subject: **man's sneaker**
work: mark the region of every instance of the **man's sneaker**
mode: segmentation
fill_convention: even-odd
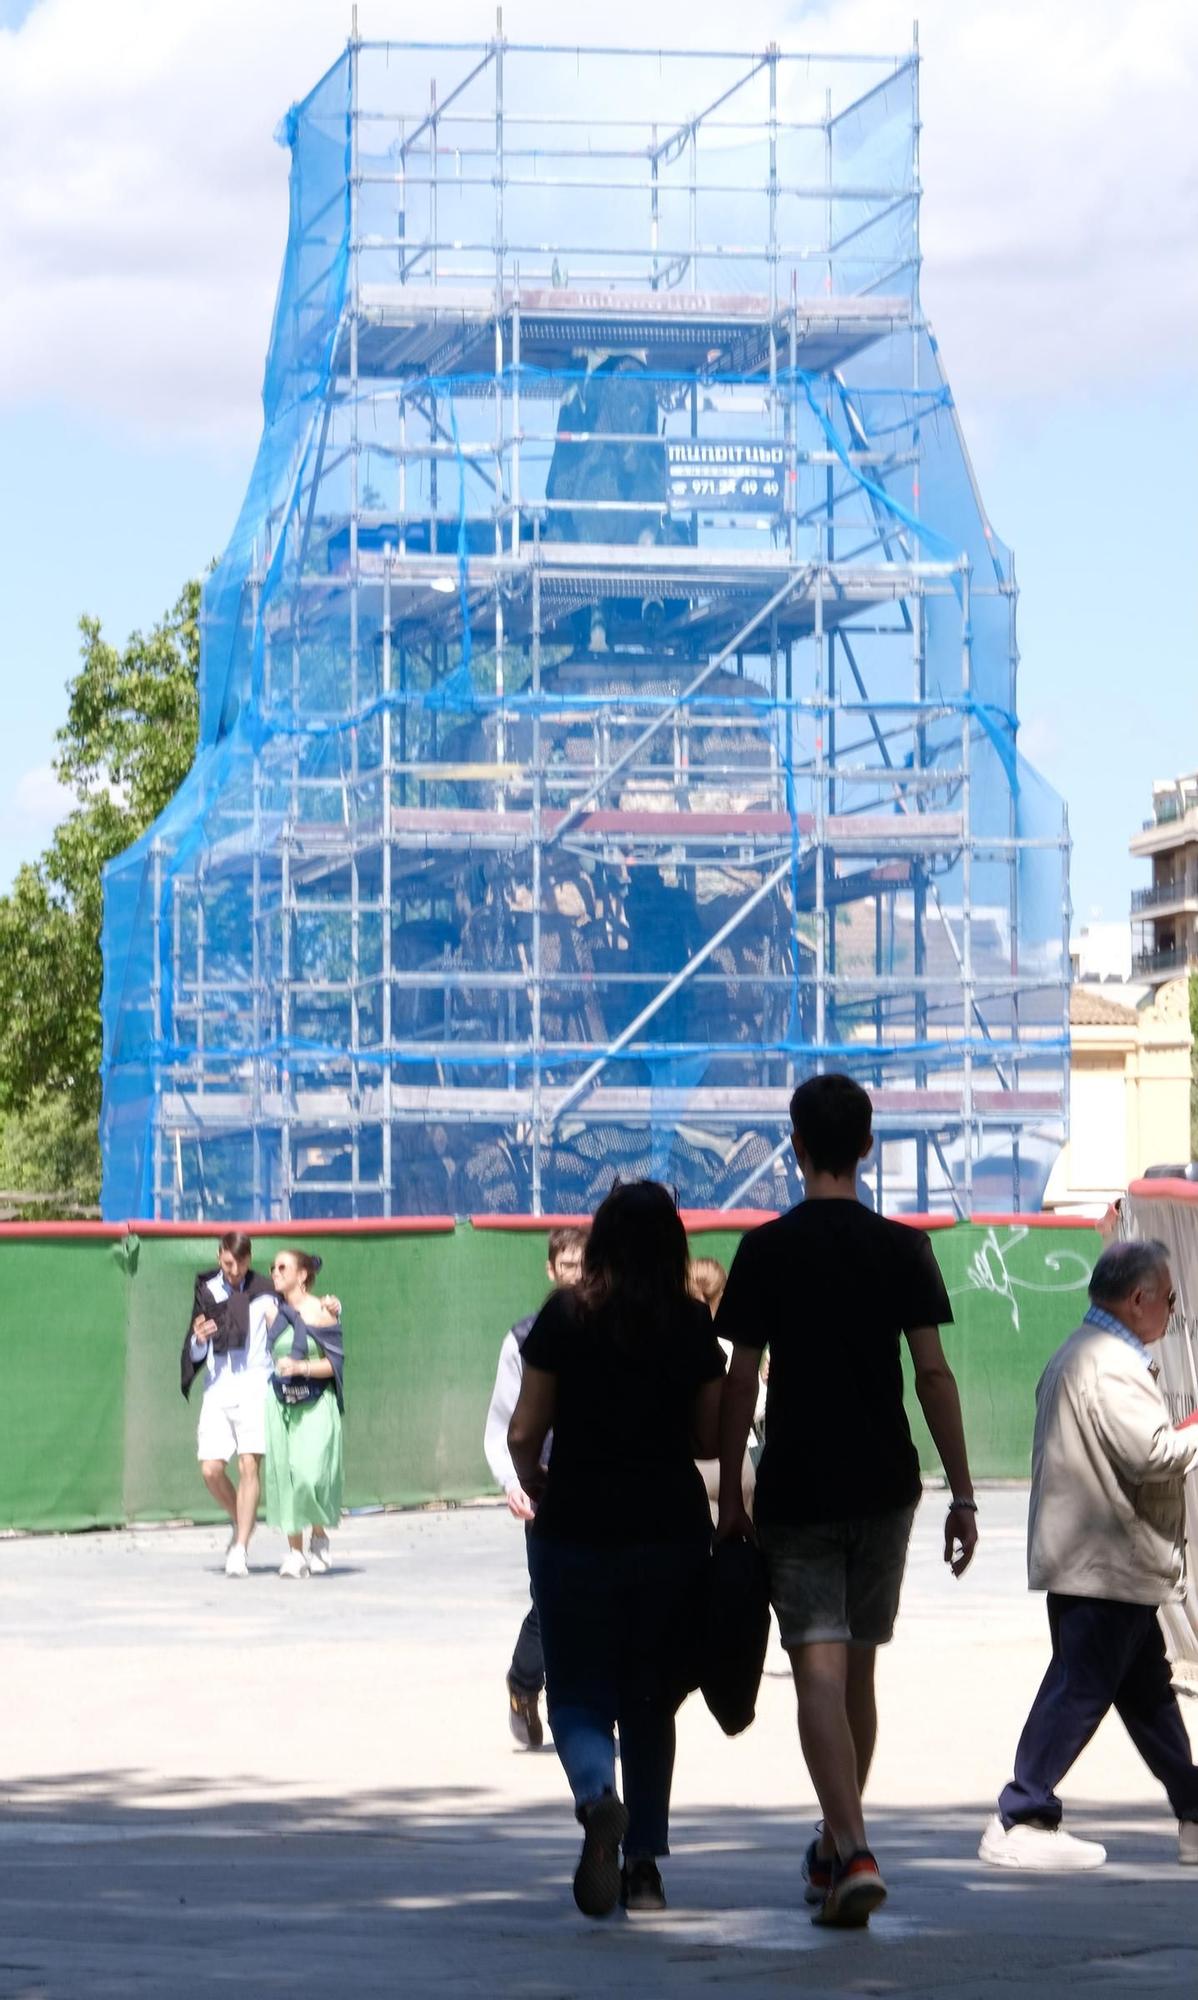
[[[1101,1844],[1077,1838],[1061,1829],[1031,1822],[1022,1822],[1005,1829],[1000,1815],[995,1814],[988,1822],[978,1849],[978,1858],[994,1866],[1046,1872],[1079,1872],[1097,1869],[1106,1862],[1106,1850]],[[1198,1862],[1197,1842],[1194,1858]]]
[[[1179,1823],[1179,1845],[1178,1860],[1181,1865],[1198,1866],[1198,1821],[1188,1820]]]
[[[622,1907],[631,1913],[661,1911],[668,1907],[660,1873],[654,1860],[649,1857],[640,1857],[630,1862],[626,1861],[621,1871],[619,1899]]]
[[[887,1890],[874,1857],[867,1849],[855,1852],[842,1862],[838,1857],[833,1863],[831,1884],[820,1908],[813,1913],[812,1923],[831,1927],[858,1928],[867,1925],[870,1915],[886,1900]]]
[[[822,1904],[832,1886],[833,1866],[833,1856],[823,1857],[818,1850],[823,1830],[822,1824],[817,1827],[816,1836],[807,1846],[801,1866],[801,1873],[804,1884],[804,1901],[810,1905]]]
[[[279,1568],[280,1578],[296,1580],[308,1577],[310,1573],[308,1561],[300,1550],[290,1549]]]
[[[509,1724],[513,1737],[522,1747],[532,1750],[541,1750],[544,1740],[543,1727],[539,1711],[539,1696],[537,1692],[517,1688],[509,1679],[507,1683],[509,1698]]]
[[[621,1883],[619,1851],[628,1823],[628,1810],[615,1794],[609,1792],[577,1809],[584,1830],[584,1841],[573,1883],[574,1898],[579,1911],[588,1916],[598,1918],[609,1915],[619,1899]]]
[[[243,1545],[235,1542],[230,1545],[225,1561],[224,1569],[226,1577],[246,1577],[249,1573],[248,1568],[247,1551]]]
[[[328,1535],[314,1533],[311,1535],[307,1559],[311,1571],[315,1574],[323,1574],[329,1572],[334,1565]]]

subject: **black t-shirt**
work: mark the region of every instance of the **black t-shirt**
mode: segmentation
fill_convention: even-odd
[[[920,1471],[903,1404],[900,1334],[913,1328],[952,1322],[952,1311],[928,1238],[922,1231],[878,1216],[854,1200],[812,1199],[746,1235],[736,1253],[715,1325],[719,1336],[755,1350],[770,1347],[765,1447],[758,1470],[755,1512],[761,1522],[795,1525],[856,1519],[905,1507],[919,1498]]]
[[[523,1346],[523,1363],[557,1377],[553,1440],[546,1491],[536,1512],[532,1533],[556,1539],[607,1545],[700,1539],[710,1534],[711,1521],[704,1485],[693,1461],[690,1430],[695,1397],[702,1384],[722,1377],[725,1363],[705,1304],[682,1300],[672,1321],[626,1341],[618,1339],[610,1310],[587,1313],[568,1289],[548,1298]]]

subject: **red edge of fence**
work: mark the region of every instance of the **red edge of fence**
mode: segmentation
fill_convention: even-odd
[[[452,1234],[458,1221],[450,1214],[383,1218],[314,1218],[299,1222],[179,1223],[145,1220],[119,1222],[79,1221],[12,1221],[0,1223],[0,1239],[91,1239],[117,1241],[129,1236],[209,1240],[231,1229],[266,1238],[325,1236]],[[539,1233],[566,1226],[589,1227],[590,1214],[488,1214],[463,1217],[475,1230]],[[698,1209],[680,1211],[684,1224],[691,1233],[725,1230],[744,1231],[776,1218],[776,1212],[756,1209],[728,1211]],[[1036,1213],[985,1213],[973,1213],[968,1219],[974,1225],[1096,1230],[1097,1218]],[[1143,1198],[1166,1198],[1198,1203],[1198,1184],[1165,1179],[1134,1181],[1128,1191]],[[904,1214],[892,1219],[926,1231],[953,1228],[960,1219],[950,1212]]]
[[[688,1230],[751,1230],[759,1222],[772,1222],[777,1211],[770,1208],[680,1208],[679,1213]],[[472,1230],[538,1230],[543,1237],[546,1230],[588,1230],[594,1219],[590,1216],[467,1216]]]
[[[468,1219],[473,1228],[483,1231],[546,1232],[554,1228],[570,1226],[589,1227],[592,1218],[590,1214],[491,1214],[471,1215]],[[775,1219],[778,1212],[763,1210],[734,1210],[682,1209],[679,1214],[688,1232],[727,1230],[746,1230]],[[950,1213],[904,1215],[894,1218],[908,1225],[926,1230],[953,1227],[958,1219]]]
[[[1176,1178],[1135,1179],[1130,1185],[1128,1193],[1142,1199],[1157,1199],[1164,1198],[1193,1204],[1198,1202],[1198,1183]]]
[[[115,1241],[128,1236],[128,1225],[124,1223],[107,1223],[96,1221],[8,1221],[0,1224],[0,1239],[7,1238],[73,1239],[86,1238]]]
[[[1098,1230],[1100,1218],[1048,1212],[1022,1213],[996,1213],[980,1212],[971,1214],[969,1221],[977,1226],[1000,1226],[1017,1227]]]
[[[142,1237],[210,1238],[232,1230],[239,1230],[251,1236],[276,1237],[383,1235],[395,1234],[452,1233],[456,1227],[455,1218],[449,1215],[427,1215],[407,1217],[336,1218],[283,1222],[260,1221],[254,1222],[199,1224],[168,1223],[159,1221],[129,1221],[123,1228]]]
[[[452,1215],[432,1215],[415,1217],[345,1219],[341,1218],[314,1219],[297,1222],[185,1223],[132,1220],[117,1223],[52,1221],[0,1222],[0,1239],[35,1238],[88,1238],[115,1241],[129,1236],[212,1240],[234,1228],[252,1236],[271,1238],[286,1237],[453,1233],[457,1225]]]

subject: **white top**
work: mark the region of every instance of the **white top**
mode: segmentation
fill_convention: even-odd
[[[484,1452],[493,1477],[507,1494],[520,1486],[507,1444],[507,1430],[519,1396],[523,1370],[522,1353],[514,1332],[508,1332],[501,1346],[495,1382],[484,1428]]]
[[[193,1334],[190,1344],[191,1359],[198,1365],[203,1364],[206,1376],[205,1393],[235,1391],[241,1377],[252,1371],[269,1373],[271,1364],[267,1324],[277,1305],[273,1294],[266,1294],[251,1300],[247,1341],[245,1347],[222,1353],[214,1353],[211,1342],[199,1342]],[[204,1289],[210,1294],[214,1305],[222,1304],[230,1295],[230,1288],[221,1273],[205,1281]]]

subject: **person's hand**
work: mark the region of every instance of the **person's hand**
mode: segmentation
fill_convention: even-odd
[[[535,1508],[530,1497],[521,1486],[517,1485],[507,1490],[505,1497],[509,1511],[518,1521],[529,1522],[534,1518]]]
[[[971,1509],[950,1507],[946,1518],[945,1529],[944,1560],[951,1568],[954,1577],[960,1577],[970,1565],[975,1551],[978,1537],[976,1513]]]
[[[275,1364],[275,1372],[282,1380],[300,1376],[306,1372],[306,1364],[288,1355],[279,1359]]]
[[[341,1299],[332,1293],[321,1296],[320,1303],[323,1309],[328,1312],[336,1319],[341,1319]]]
[[[733,1539],[741,1538],[751,1541],[756,1541],[752,1520],[740,1498],[726,1508],[721,1502],[714,1539],[717,1544]]]
[[[217,1323],[212,1319],[203,1315],[197,1315],[193,1322],[192,1333],[194,1338],[201,1343],[207,1343],[217,1331]]]

